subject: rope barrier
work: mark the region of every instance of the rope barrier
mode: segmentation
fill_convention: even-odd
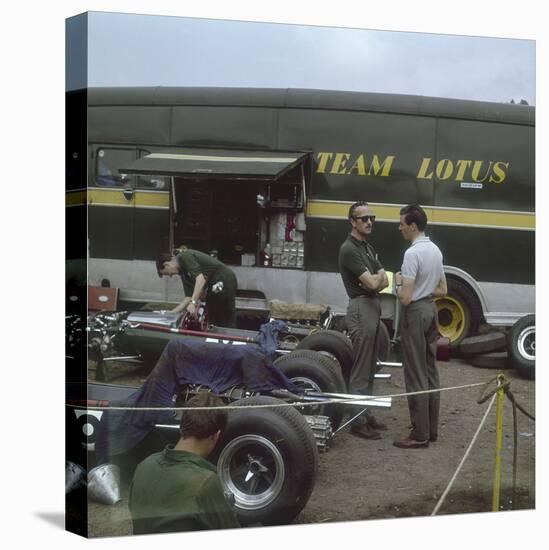
[[[489,412],[496,398],[498,398],[498,410],[496,416],[496,453],[494,471],[494,481],[492,507],[492,511],[499,511],[500,474],[500,457],[503,417],[502,402],[505,395],[511,400],[513,407],[513,430],[514,440],[513,463],[513,504],[516,500],[516,481],[518,449],[518,433],[516,411],[518,409],[530,419],[535,421],[535,417],[529,413],[517,403],[515,398],[510,389],[510,382],[505,380],[504,374],[500,374],[483,384],[483,389],[477,400],[477,404],[482,404],[492,397],[490,403],[474,435],[472,440],[449,483],[434,509],[431,515],[436,515],[450,490],[469,454],[485,422]],[[487,390],[494,381],[498,385],[492,390],[487,393]]]
[[[477,404],[482,404],[491,399],[467,449],[439,500],[433,510],[431,516],[436,515],[444,502],[479,436],[495,400],[499,397],[496,431],[496,453],[493,494],[493,502],[492,511],[499,510],[499,480],[500,450],[502,422],[502,400],[504,395],[511,401],[513,408],[513,424],[514,442],[513,465],[513,502],[515,502],[516,488],[517,458],[517,409],[534,422],[536,418],[518,404],[510,389],[510,384],[501,373],[496,376],[486,382],[411,392],[373,396],[366,395],[349,398],[339,398],[321,399],[305,402],[299,401],[239,406],[227,405],[211,407],[135,407],[113,406],[95,406],[67,403],[66,406],[81,409],[103,411],[160,411],[199,410],[207,408],[211,410],[257,409],[272,408],[316,406],[330,404],[356,405],[356,401],[373,400],[382,400],[425,394],[471,388],[482,386],[482,390],[477,400]],[[496,387],[488,392],[488,388],[496,381]]]
[[[501,407],[503,407],[503,400],[505,395],[511,401],[513,414],[513,463],[512,486],[512,503],[516,503],[516,487],[517,473],[518,451],[518,437],[517,414],[517,409],[530,419],[535,421],[535,417],[529,413],[521,406],[517,402],[510,388],[510,382],[506,381],[504,375],[498,374],[495,378],[491,379],[486,385],[484,391],[494,380],[498,382],[498,387],[487,395],[494,393],[499,394],[501,402]],[[496,444],[496,460],[494,476],[494,486],[492,511],[497,511],[499,508],[499,454],[498,445],[500,445],[500,437],[497,437]],[[498,432],[501,432],[503,420],[501,414],[501,418],[498,418],[496,423]],[[482,403],[486,398],[482,393],[477,402]]]
[[[432,516],[436,515],[441,506],[450,490],[462,467],[468,457],[473,446],[476,441],[481,430],[485,422],[494,402],[497,396],[494,394],[475,433],[466,451],[455,472],[432,512],[431,515]]]
[[[516,485],[517,473],[518,451],[518,437],[517,414],[517,409],[530,419],[535,422],[535,417],[524,409],[521,405],[517,403],[509,385],[505,390],[505,394],[512,404],[513,418],[513,466],[512,489],[512,500],[513,504],[516,503]]]
[[[316,401],[302,402],[303,401],[284,402],[273,404],[255,405],[233,406],[229,405],[210,407],[139,407],[107,406],[100,406],[82,405],[67,403],[66,406],[74,408],[90,410],[135,411],[159,411],[199,410],[207,408],[209,410],[231,410],[236,409],[240,410],[244,408],[254,409],[271,408],[317,406],[321,404],[343,404],[356,405],[356,401],[373,400],[384,400],[391,398],[406,397],[412,395],[416,395],[470,388],[487,385],[483,382],[465,385],[411,392],[373,396],[366,395],[347,398],[320,399]]]

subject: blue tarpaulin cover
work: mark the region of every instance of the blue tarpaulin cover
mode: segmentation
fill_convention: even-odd
[[[185,384],[200,384],[212,389],[216,393],[221,393],[234,386],[243,386],[254,393],[276,389],[286,389],[294,393],[302,393],[272,362],[268,355],[257,345],[236,345],[206,342],[202,340],[186,339],[176,339],[168,343],[156,365],[141,388],[123,402],[116,405],[136,408],[143,407],[170,407],[174,405],[174,398]],[[107,411],[102,416],[97,435],[96,448],[99,457],[104,458],[125,452],[137,444],[153,429],[155,424],[173,423],[174,411]]]
[[[281,331],[283,333],[288,331],[288,326],[284,321],[278,320],[274,320],[261,325],[257,338],[257,342],[262,351],[273,361],[276,359],[276,351],[278,344],[278,335]]]

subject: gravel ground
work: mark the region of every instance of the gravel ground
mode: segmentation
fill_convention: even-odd
[[[381,440],[369,441],[352,436],[346,428],[336,435],[329,450],[321,454],[317,481],[312,495],[305,509],[293,522],[299,524],[309,524],[387,518],[398,518],[430,515],[453,475],[482,419],[488,403],[476,404],[481,387],[442,392],[439,439],[427,449],[403,450],[392,446],[393,439],[407,434],[409,421],[406,398],[394,398],[392,409],[378,412],[377,417],[389,426]],[[438,514],[459,514],[491,511],[495,440],[495,407],[493,407],[471,452]],[[506,399],[504,409],[504,422],[500,510],[535,509],[535,423],[518,412],[518,454],[516,487],[513,495],[513,419],[511,402]],[[101,537],[133,534],[127,504],[127,487],[122,487],[123,500],[114,506],[108,506],[89,501],[89,537]],[[442,388],[490,381],[498,371],[473,367],[459,359],[439,363]],[[511,383],[511,389],[518,403],[533,414],[535,410],[535,382],[520,378],[513,370],[504,370],[504,374]],[[391,379],[378,381],[376,394],[395,394],[405,392],[402,368],[385,369],[392,374]],[[127,373],[112,382],[139,384],[144,375]]]

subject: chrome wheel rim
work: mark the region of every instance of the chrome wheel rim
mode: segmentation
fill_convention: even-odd
[[[245,510],[253,510],[265,507],[274,501],[280,493],[283,487],[285,476],[284,460],[281,453],[274,443],[262,436],[255,434],[246,434],[236,438],[227,444],[221,453],[218,462],[218,471],[221,482],[235,497],[235,507]]]
[[[519,334],[518,341],[518,351],[521,357],[526,360],[531,361],[535,361],[535,326],[531,326],[526,328]]]
[[[300,388],[304,390],[305,392],[310,391],[321,393],[322,390],[318,384],[309,378],[302,376],[293,377],[289,380]],[[297,409],[303,411],[308,410],[307,414],[316,415],[321,415],[324,409],[321,404],[317,406],[300,407]]]

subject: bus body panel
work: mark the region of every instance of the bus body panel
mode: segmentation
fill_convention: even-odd
[[[446,266],[455,266],[458,279],[474,281],[470,286],[481,302],[486,319],[494,319],[534,310],[535,191],[534,186],[534,109],[530,107],[410,96],[302,90],[209,89],[203,88],[161,89],[118,89],[88,90],[88,203],[90,251],[89,284],[98,284],[104,277],[121,289],[121,298],[139,301],[180,301],[181,285],[156,278],[153,260],[181,235],[181,212],[186,212],[188,198],[178,186],[188,184],[174,180],[175,191],[165,182],[111,175],[113,187],[103,186],[100,174],[110,174],[101,164],[103,158],[139,158],[151,152],[172,151],[188,147],[311,152],[305,169],[306,191],[304,245],[304,269],[266,269],[234,265],[240,288],[262,292],[267,299],[276,298],[294,302],[326,303],[343,312],[347,301],[338,273],[337,250],[349,230],[346,211],[355,200],[368,200],[377,216],[372,242],[387,270],[398,271],[406,245],[397,232],[400,206],[418,201],[429,213],[429,233],[442,250]],[[214,211],[210,245],[228,231],[221,218],[230,214],[229,196],[245,189],[238,181],[222,183],[229,189],[225,212],[220,208]],[[254,230],[254,214],[244,223],[258,239],[256,254],[266,240],[261,210]],[[232,263],[238,263],[238,254],[233,254]],[[251,201],[245,209],[248,214],[253,207]],[[259,195],[267,188],[257,185]],[[132,272],[131,282],[123,277]]]

